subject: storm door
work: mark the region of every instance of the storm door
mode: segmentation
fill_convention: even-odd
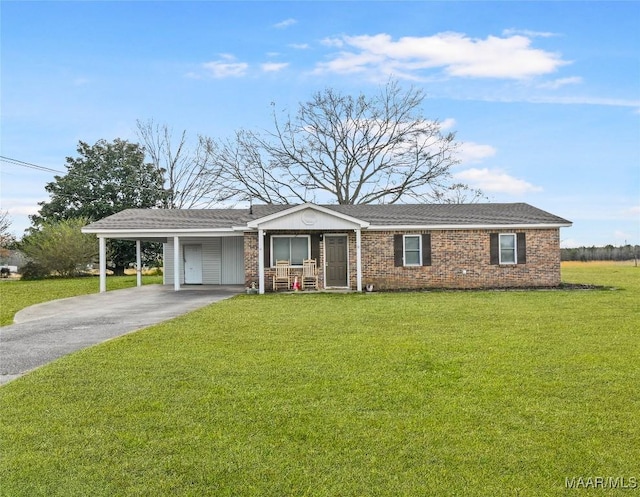
[[[348,287],[348,263],[347,236],[343,235],[325,235],[326,273],[326,287]]]

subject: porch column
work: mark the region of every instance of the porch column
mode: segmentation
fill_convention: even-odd
[[[179,292],[180,288],[180,270],[179,272],[180,264],[180,245],[178,236],[173,236],[173,247],[174,255],[173,259],[174,267],[174,276],[173,274],[174,282],[174,290]]]
[[[362,291],[362,265],[361,242],[361,229],[359,228],[355,230],[356,238],[356,255],[357,261],[356,259],[357,269],[357,291],[360,292]]]
[[[99,244],[99,289],[100,293],[106,292],[106,238],[102,236],[98,236]]]
[[[137,287],[143,286],[142,285],[142,280],[141,275],[142,277],[141,256],[141,242],[140,240],[136,240],[136,267],[137,283]]]
[[[258,255],[259,283],[259,294],[265,294],[264,267],[264,230],[260,228],[258,230]]]

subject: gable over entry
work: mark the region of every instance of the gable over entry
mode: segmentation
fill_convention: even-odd
[[[362,292],[362,267],[361,230],[368,227],[369,223],[345,214],[340,213],[325,207],[312,204],[302,204],[247,223],[248,228],[257,229],[258,243],[258,267],[259,293],[265,293],[265,269],[275,265],[277,254],[288,254],[291,265],[295,266],[304,253],[305,240],[309,258],[315,259],[318,265],[324,263],[325,279],[325,286],[350,286],[347,277],[337,280],[334,275],[335,267],[327,265],[331,258],[325,257],[325,261],[320,261],[319,252],[312,254],[311,246],[322,236],[325,242],[325,248],[332,245],[335,240],[342,239],[346,258],[346,235],[327,235],[326,232],[355,232],[356,290]],[[348,260],[344,260],[344,268],[346,272],[348,265]],[[289,243],[289,252],[285,249]],[[268,245],[264,245],[267,237]]]

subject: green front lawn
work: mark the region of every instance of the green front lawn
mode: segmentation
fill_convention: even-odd
[[[0,326],[11,324],[16,312],[29,306],[47,301],[99,292],[99,286],[98,277],[81,277],[83,278],[60,279],[51,279],[35,281],[5,280],[0,280]],[[111,277],[107,278],[107,289],[112,290],[136,286],[136,276]],[[143,276],[143,284],[162,284],[162,276]]]
[[[438,292],[379,294],[298,294],[239,296],[174,320],[69,356],[0,388],[0,496],[210,495],[215,496],[425,496],[629,495],[629,490],[566,489],[567,479],[604,477],[640,479],[640,310],[640,269],[632,267],[598,268],[584,266],[562,272],[566,281],[616,286],[616,290]]]

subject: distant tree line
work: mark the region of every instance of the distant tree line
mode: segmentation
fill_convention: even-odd
[[[561,248],[561,261],[580,261],[584,262],[591,261],[623,261],[632,260],[640,258],[640,245],[632,245],[628,244],[626,245],[617,247],[612,245],[608,245],[599,247],[594,246],[590,247],[566,248]]]

